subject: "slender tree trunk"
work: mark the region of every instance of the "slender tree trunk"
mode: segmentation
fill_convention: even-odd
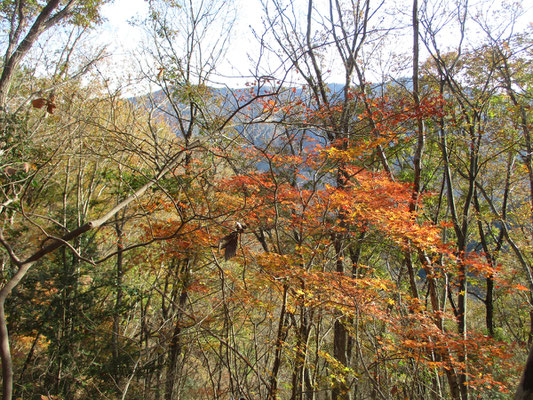
[[[463,340],[467,340],[467,331],[466,318],[468,294],[467,289],[467,274],[468,270],[465,262],[461,259],[459,266],[459,276],[458,283],[459,287],[458,302],[458,332]],[[467,371],[465,370],[459,374],[459,381],[461,393],[461,400],[468,400],[468,385]],[[468,354],[464,345],[458,355],[458,361],[464,365],[465,369],[468,362]]]
[[[187,292],[184,288],[180,294],[179,303],[179,309],[175,319],[173,334],[170,341],[169,348],[169,354],[168,356],[165,389],[165,400],[173,400],[177,398],[176,393],[177,389],[176,385],[178,362],[182,352],[182,340],[181,336],[183,320],[183,307],[185,307],[187,296]]]
[[[486,280],[486,296],[484,301],[486,306],[486,326],[489,336],[494,337],[494,315],[493,311],[494,305],[493,299],[494,289],[494,275],[491,273]]]
[[[113,365],[113,371],[115,382],[119,382],[121,373],[120,362],[120,345],[119,341],[120,333],[120,321],[123,292],[122,288],[123,274],[123,251],[124,241],[122,227],[122,222],[115,218],[115,230],[117,237],[117,252],[115,276],[115,303],[113,315],[112,345]]]
[[[279,371],[281,364],[281,356],[283,344],[286,338],[288,332],[288,328],[286,325],[286,305],[288,292],[288,288],[285,284],[283,287],[283,294],[282,305],[281,307],[277,334],[274,360],[270,377],[270,382],[269,389],[267,397],[268,400],[273,400],[277,399],[278,381],[278,377]]]
[[[333,356],[342,366],[347,366],[347,332],[343,320],[343,315],[339,312],[334,323],[333,355]],[[336,272],[340,274],[344,273],[343,253],[342,250],[343,240],[340,234],[335,234],[335,240],[336,264]],[[347,400],[349,397],[349,389],[346,384],[346,382],[337,381],[333,387],[332,392],[332,400]],[[340,218],[342,223],[342,215],[338,218]]]
[[[179,358],[182,354],[182,336],[181,338],[183,324],[184,312],[188,296],[188,292],[187,288],[189,280],[189,260],[185,260],[179,278],[181,285],[176,314],[174,318],[174,327],[168,348],[168,355],[165,385],[165,400],[174,400],[179,397],[175,395],[177,391],[176,382],[178,378],[177,371]]]
[[[23,278],[35,262],[31,256],[26,262],[22,262],[11,252],[11,248],[8,244],[6,248],[10,254],[13,260],[19,267],[15,274],[0,290],[0,359],[2,363],[2,391],[3,395],[2,400],[12,400],[13,392],[13,367],[9,341],[8,327],[5,312],[5,301],[13,289]],[[0,231],[0,241],[5,243]]]
[[[493,269],[496,263],[496,256],[500,250],[502,245],[504,236],[503,229],[500,229],[500,233],[497,239],[495,248],[491,252],[485,233],[482,222],[479,218],[477,223],[480,240],[485,256],[490,268]],[[494,276],[491,272],[486,279],[486,295],[484,300],[486,312],[485,320],[486,322],[486,328],[488,333],[492,338],[494,335],[493,309],[494,307],[493,301],[494,283]],[[507,196],[509,187],[508,182],[509,174],[507,174],[505,190],[504,189],[503,209],[502,214],[505,215],[506,213]],[[476,212],[480,213],[481,209],[479,203],[477,189],[474,196],[474,204]]]
[[[455,229],[458,237],[457,244],[457,251],[460,256],[459,271],[458,316],[458,332],[466,343],[468,335],[467,328],[468,296],[468,265],[465,259],[467,251],[467,243],[470,211],[474,202],[479,157],[478,154],[480,139],[475,130],[479,116],[475,110],[472,120],[468,128],[468,133],[470,137],[469,172],[468,173],[468,189],[464,201],[461,226],[456,226]],[[459,375],[459,382],[461,386],[461,390],[462,400],[468,400],[469,395],[468,376],[468,356],[465,344],[457,359],[464,364],[465,371]]]
[[[315,398],[315,390],[313,387],[310,370],[309,367],[304,367],[304,376],[303,376],[305,387],[305,392],[304,399],[307,400],[314,400]]]
[[[409,206],[409,212],[414,213],[418,206],[418,201],[420,196],[421,186],[422,159],[425,143],[425,129],[424,122],[420,114],[419,71],[419,32],[418,9],[418,0],[413,0],[412,12],[413,34],[413,73],[412,77],[413,85],[413,97],[415,110],[417,114],[416,124],[417,128],[417,143],[414,154],[413,161],[414,172],[413,181],[413,188],[412,197]],[[414,270],[411,253],[409,249],[405,251],[404,256],[409,278],[411,293],[412,297],[418,299],[419,295],[416,283]]]
[[[347,367],[347,350],[348,334],[344,324],[344,315],[337,310],[334,324],[333,353],[334,358],[342,365]],[[345,275],[344,254],[344,246],[346,243],[345,235],[342,231],[337,233],[333,234],[333,241],[335,252],[335,258],[336,272],[340,275]],[[345,400],[349,399],[349,389],[345,382],[341,381],[337,381],[333,387],[332,392],[332,400]],[[347,182],[344,165],[342,162],[337,171],[337,188],[343,191],[347,186]],[[347,228],[345,213],[341,210],[338,214],[339,227],[343,230]],[[346,144],[342,143],[340,150],[346,150]],[[341,136],[341,140],[346,139]]]
[[[340,363],[346,367],[347,362],[346,357],[346,340],[347,338],[346,329],[344,325],[339,318],[334,322],[334,340],[333,347],[334,358]],[[338,381],[333,388],[332,393],[332,400],[344,400],[349,398],[349,393],[348,388],[345,382],[340,382]]]
[[[425,144],[425,128],[424,121],[421,114],[420,100],[419,75],[419,32],[418,9],[418,0],[413,0],[413,71],[413,96],[415,111],[417,114],[416,124],[417,128],[417,144],[414,155],[413,160],[414,169],[413,188],[412,202],[410,204],[410,211],[414,211],[417,207],[421,191],[422,167],[422,160]]]
[[[300,305],[300,318],[296,341],[296,350],[297,352],[293,367],[291,382],[292,386],[291,400],[302,400],[304,391],[304,371],[307,352],[307,344],[309,333],[309,324],[308,311],[304,305]],[[294,326],[296,326],[295,318],[293,318]]]
[[[13,368],[10,349],[7,322],[5,315],[5,299],[0,299],[0,358],[2,362],[2,367],[3,389],[2,391],[3,395],[2,400],[11,400],[13,392]]]
[[[444,181],[443,190],[445,187],[448,201],[448,207],[450,211],[453,224],[456,229],[459,225],[456,209],[455,202],[453,195],[453,184],[448,153],[447,137],[444,124],[444,118],[441,116],[439,123],[439,138],[443,161],[444,175]],[[446,372],[451,394],[453,399],[457,400],[461,399],[460,379],[454,371],[446,369]],[[444,88],[444,79],[441,75],[440,86],[440,95],[443,96]],[[461,235],[460,230],[455,229],[459,239]],[[451,294],[449,292],[450,297],[451,299]]]

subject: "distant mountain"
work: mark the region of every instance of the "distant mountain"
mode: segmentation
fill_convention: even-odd
[[[190,118],[191,106],[187,102],[187,97],[190,93],[195,101],[204,110],[210,110],[213,115],[219,115],[223,118],[229,116],[241,107],[246,106],[238,111],[234,117],[237,123],[233,125],[239,134],[245,138],[250,144],[263,145],[272,140],[275,128],[270,124],[260,124],[261,118],[264,114],[263,106],[257,101],[251,102],[252,98],[258,95],[267,97],[273,88],[265,86],[260,89],[256,87],[234,88],[227,88],[207,87],[197,91],[197,87],[192,87],[188,94],[187,87],[183,87],[171,95],[172,101],[162,89],[149,94],[129,99],[135,103],[145,105],[148,109],[153,110],[155,115],[165,119],[170,126],[175,128],[177,136],[181,136],[177,115],[185,122]],[[370,85],[370,90],[379,95],[390,87],[403,87],[407,90],[413,86],[411,80],[406,78],[398,81]],[[344,85],[336,83],[327,84],[327,91],[332,99],[342,99]],[[286,87],[286,96],[292,96],[301,97],[304,93],[304,87],[300,86],[294,88]],[[327,139],[307,128],[307,133],[313,140],[323,144],[327,144]],[[195,126],[192,134],[201,134],[201,127]],[[304,142],[302,146],[309,146],[311,142]],[[254,121],[253,126],[249,121]],[[201,94],[205,91],[205,96]]]

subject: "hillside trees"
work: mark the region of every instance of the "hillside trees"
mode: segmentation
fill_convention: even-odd
[[[3,294],[7,295],[17,285],[30,268],[43,257],[65,245],[69,248],[69,252],[62,252],[64,258],[54,258],[63,269],[59,276],[58,286],[60,291],[59,307],[64,325],[57,338],[58,362],[51,364],[52,369],[59,368],[53,374],[55,382],[50,391],[59,390],[58,383],[65,384],[60,372],[66,357],[70,357],[72,349],[68,347],[72,339],[68,334],[77,326],[69,319],[80,317],[73,302],[84,297],[84,290],[79,291],[79,280],[84,274],[85,266],[78,261],[96,263],[102,252],[94,253],[96,247],[104,249],[103,244],[93,236],[84,240],[79,236],[101,226],[137,199],[163,175],[168,172],[168,165],[159,172],[138,161],[130,164],[120,164],[128,159],[119,156],[128,152],[128,148],[116,149],[117,142],[122,143],[123,133],[116,124],[108,127],[107,132],[115,132],[116,136],[106,135],[103,127],[93,125],[103,110],[95,99],[93,105],[93,122],[87,123],[88,114],[85,99],[77,98],[76,102],[83,107],[82,120],[70,111],[76,111],[75,107],[70,107],[68,102],[74,100],[68,97],[62,104],[65,108],[54,118],[47,118],[47,127],[53,133],[47,138],[47,147],[40,148],[45,160],[32,159],[32,165],[38,165],[32,178],[32,183],[40,183],[27,189],[21,197],[21,208],[9,207],[5,213],[10,225],[4,230],[3,243],[10,253],[14,264],[18,267],[13,276],[8,278]],[[108,207],[101,197],[118,189],[123,191],[117,193],[116,203]],[[169,164],[174,168],[181,160],[182,150],[177,150]],[[120,183],[102,179],[106,176],[123,177],[122,190]],[[146,215],[147,211],[137,210],[131,214],[137,218]],[[126,169],[126,174],[115,174],[116,167]],[[14,254],[30,252],[29,256],[20,259]],[[66,387],[61,386],[61,393],[70,393]],[[136,143],[130,136],[130,146]],[[18,242],[12,241],[15,236],[19,238]],[[25,224],[26,218],[30,221],[29,225]],[[64,129],[59,128],[62,120]],[[72,239],[74,244],[67,244]],[[31,250],[34,245],[38,250]],[[65,135],[60,138],[54,135]]]
[[[142,279],[139,302],[141,326],[139,331],[129,332],[134,337],[141,337],[137,369],[144,371],[144,377],[130,375],[133,392],[173,399],[182,395],[192,384],[185,371],[194,375],[204,373],[202,369],[193,370],[191,366],[198,362],[198,350],[205,351],[196,335],[203,335],[218,343],[218,354],[221,358],[220,365],[213,367],[219,375],[217,385],[214,372],[210,371],[210,385],[213,391],[222,393],[238,391],[241,377],[228,367],[235,356],[229,348],[234,327],[229,319],[231,311],[226,303],[214,307],[213,312],[222,312],[223,332],[209,331],[210,324],[198,322],[206,304],[202,290],[206,281],[215,286],[210,300],[216,305],[219,291],[224,295],[227,288],[223,280],[219,290],[217,281],[211,281],[213,273],[216,277],[220,267],[210,250],[217,236],[223,236],[223,229],[233,229],[232,215],[214,200],[213,186],[218,176],[238,167],[239,161],[232,162],[238,149],[233,147],[236,118],[245,112],[257,99],[269,95],[258,91],[239,94],[227,90],[225,96],[217,96],[210,84],[215,77],[216,66],[224,53],[229,30],[226,22],[232,17],[226,2],[219,3],[154,1],[150,3],[150,13],[145,23],[152,42],[145,49],[142,67],[147,81],[162,89],[136,101],[139,107],[148,111],[144,125],[138,125],[137,135],[143,132],[140,147],[130,150],[158,170],[164,169],[175,154],[176,145],[184,154],[183,162],[169,170],[168,176],[158,181],[152,198],[144,204],[145,209],[150,210],[152,217],[139,220],[134,226],[142,231],[141,240],[153,245],[143,253],[132,258],[147,271],[138,273]],[[133,317],[115,315],[114,332],[122,321]],[[121,301],[121,290],[114,292],[117,306]],[[117,249],[117,280],[119,280],[119,257],[122,251]],[[229,389],[221,380],[229,373]],[[171,132],[174,140],[162,136],[162,132]],[[101,127],[113,134],[119,128]],[[121,144],[128,149],[132,146],[126,140]],[[115,231],[125,233],[128,228],[120,227]],[[114,347],[120,335],[113,334]],[[207,301],[207,311],[213,306]],[[126,133],[124,139],[131,139]]]
[[[336,168],[336,187],[341,193],[352,184],[349,163],[355,162],[362,171],[367,168],[375,170],[379,161],[392,180],[391,168],[383,147],[395,140],[396,127],[386,119],[395,117],[385,109],[387,100],[376,100],[365,77],[365,72],[360,61],[367,41],[379,35],[371,19],[380,9],[373,9],[369,2],[357,2],[349,5],[331,2],[323,8],[309,0],[306,15],[298,20],[297,14],[301,11],[292,4],[287,6],[276,2],[271,13],[272,33],[281,49],[291,62],[285,68],[294,68],[306,82],[309,98],[307,105],[311,131],[337,152],[339,156],[331,167]],[[340,208],[338,216],[340,230],[334,234],[335,242],[333,246],[336,253],[335,271],[342,276],[346,271],[345,254],[351,254],[353,266],[352,276],[357,269],[358,260],[366,228],[362,229],[360,239],[356,244],[351,243],[348,213]],[[349,366],[348,354],[352,354],[354,343],[347,333],[345,325],[352,319],[344,319],[341,313],[335,323],[333,342],[333,357],[342,365]],[[324,82],[329,71],[321,61],[325,57],[336,57],[343,68],[345,79],[339,92],[333,94]],[[348,398],[349,392],[346,380],[337,380],[333,392],[333,398]],[[301,21],[303,26],[300,34],[297,30]],[[299,39],[294,45],[294,34]],[[322,15],[321,23],[316,21]],[[353,88],[354,80],[358,85]]]
[[[231,27],[231,11],[225,2],[205,2],[186,1],[177,3],[159,1],[150,3],[150,15],[148,21],[153,45],[152,52],[148,54],[149,70],[153,69],[152,62],[158,70],[158,74],[148,73],[147,77],[162,89],[148,99],[151,114],[167,120],[175,129],[175,134],[183,144],[186,154],[184,171],[173,178],[191,186],[187,188],[178,186],[171,191],[175,207],[182,224],[189,220],[205,219],[204,226],[215,216],[207,216],[209,199],[196,196],[201,195],[208,196],[209,188],[204,185],[218,168],[215,164],[202,166],[202,161],[195,158],[193,153],[188,150],[194,136],[207,137],[214,141],[229,121],[224,115],[212,111],[225,109],[222,100],[213,96],[209,85],[224,54]],[[202,264],[201,251],[197,253],[188,247],[194,247],[193,243],[186,245],[182,241],[174,244],[178,253],[168,260],[169,265],[163,269],[161,296],[161,322],[170,324],[171,328],[162,344],[166,349],[160,362],[164,369],[164,398],[170,400],[177,398],[185,382],[179,374],[185,367],[187,359],[184,350],[184,323],[190,307],[189,288],[195,280],[195,275]],[[208,247],[208,242],[202,240],[206,228],[195,223],[183,225],[196,233],[197,241]],[[162,226],[158,226],[162,231],[167,230]]]
[[[270,32],[289,63],[285,68],[289,70],[294,68],[307,84],[306,88],[309,92],[309,108],[320,110],[312,122],[316,128],[317,134],[341,152],[347,149],[351,141],[358,141],[358,129],[353,121],[356,116],[358,106],[371,113],[370,107],[365,96],[365,83],[364,73],[356,61],[367,38],[371,33],[370,18],[377,10],[373,9],[369,2],[357,2],[346,8],[339,3],[329,2],[329,5],[319,10],[313,1],[308,1],[305,16],[301,19],[296,17],[301,12],[293,3],[286,5],[281,2],[274,2],[271,12],[269,4],[264,3],[272,25]],[[340,93],[330,94],[325,82],[327,73],[324,66],[320,61],[320,57],[334,55],[342,65],[345,78]],[[348,336],[340,315],[334,326],[334,357],[343,365],[347,365]],[[346,243],[345,232],[335,233],[336,272],[342,274],[346,271],[343,260]],[[336,167],[336,187],[342,191],[349,184],[342,157]],[[342,381],[338,381],[333,391],[333,398],[346,398],[348,389]],[[353,79],[357,76],[362,96],[354,96],[352,88]],[[380,143],[375,148],[386,168],[389,168]],[[342,210],[338,216],[342,228],[345,216]],[[324,17],[320,23],[316,24],[316,17],[322,13]],[[371,128],[375,128],[374,121],[369,118]],[[324,45],[330,40],[331,46]]]
[[[15,75],[5,114],[5,146],[0,173],[3,202],[2,252],[5,305],[12,340],[13,368],[3,362],[4,392],[10,395],[8,369],[15,373],[15,396],[56,398],[207,399],[274,399],[505,398],[516,382],[514,362],[524,356],[516,350],[530,336],[528,272],[530,268],[530,184],[528,163],[530,50],[527,37],[498,35],[461,1],[459,8],[431,13],[429,2],[419,0],[394,11],[397,19],[404,13],[409,30],[408,78],[371,82],[372,69],[383,62],[386,40],[399,40],[387,15],[390,4],[359,1],[264,2],[265,28],[256,79],[242,90],[213,87],[228,44],[233,15],[226,2],[150,1],[150,13],[143,23],[151,37],[139,59],[146,82],[158,91],[126,100],[95,73],[82,80],[74,69],[58,67],[53,77],[24,65]],[[456,25],[464,40],[456,48],[442,48],[440,32]],[[488,37],[482,44],[469,43],[466,26],[479,25]],[[219,241],[229,234],[237,238],[235,254],[226,258]],[[427,61],[417,48],[419,41],[431,51]],[[343,82],[330,84],[340,69]],[[80,61],[79,72],[92,62]],[[9,346],[2,354],[9,363]]]
[[[31,64],[20,66],[21,59],[45,30],[72,16],[72,23],[86,25],[98,19],[97,11],[102,2],[48,2],[43,9],[23,1],[2,4],[10,34],[2,78],[3,109],[2,114],[3,151],[2,214],[4,220],[1,238],[5,256],[4,282],[0,292],[1,303],[3,399],[11,399],[13,391],[13,371],[5,311],[5,301],[36,263],[43,266],[42,273],[46,274],[41,258],[65,246],[69,248],[60,250],[61,257],[53,257],[59,267],[57,287],[52,283],[55,273],[51,269],[49,298],[43,301],[50,306],[43,318],[59,317],[58,329],[49,333],[44,321],[37,330],[33,343],[37,344],[42,334],[52,343],[48,348],[51,360],[41,394],[62,394],[70,397],[78,389],[73,388],[81,364],[74,363],[74,340],[79,340],[81,298],[87,295],[79,280],[84,274],[86,263],[94,264],[99,257],[94,250],[102,245],[93,237],[82,238],[83,234],[101,227],[124,210],[185,158],[185,153],[181,147],[174,148],[165,160],[158,164],[142,158],[143,138],[131,131],[135,126],[112,118],[118,112],[125,116],[130,105],[121,100],[117,101],[95,86],[90,86],[92,99],[81,97],[82,86],[67,71],[65,64],[55,70],[58,75],[39,79],[44,91],[50,88],[57,92],[46,95],[41,91],[35,96],[34,87],[13,87],[16,79],[34,84],[36,78],[28,75],[32,73]],[[118,189],[115,204],[106,208],[100,197]],[[68,57],[59,59],[57,63],[68,63],[72,48],[68,47],[59,54]],[[112,185],[101,178],[107,175],[121,179]],[[18,42],[32,18],[36,18],[25,38]],[[34,345],[21,369],[23,374],[34,350]],[[120,261],[117,261],[117,280],[120,287]],[[138,218],[148,212],[136,212]],[[120,154],[134,154],[135,159]],[[117,251],[120,260],[121,245]],[[118,299],[115,307],[121,307]]]
[[[433,58],[436,71],[429,76],[437,82],[448,105],[453,105],[448,117],[440,120],[439,137],[444,165],[444,180],[446,187],[447,205],[454,228],[457,254],[463,257],[457,304],[458,329],[461,334],[466,335],[468,310],[466,306],[469,287],[468,276],[476,274],[468,265],[468,258],[483,253],[487,263],[485,308],[487,330],[494,335],[493,312],[494,269],[505,237],[528,275],[529,268],[520,250],[510,239],[507,227],[511,177],[513,173],[516,154],[516,135],[510,119],[500,120],[500,128],[504,122],[506,128],[499,131],[494,119],[498,115],[503,93],[499,72],[505,65],[505,59],[493,51],[491,35],[497,35],[503,42],[507,42],[506,35],[512,35],[514,15],[509,15],[508,24],[493,27],[481,24],[482,13],[470,10],[468,2],[461,3],[448,14],[438,11],[440,19],[430,12],[430,2],[425,2],[423,22],[424,28],[423,39]],[[485,42],[477,45],[470,42],[468,37],[471,27],[477,23],[484,27]],[[447,48],[448,52],[442,49],[442,30],[450,30],[456,27],[458,41]],[[484,177],[496,170],[502,171],[500,176],[505,178],[496,193]],[[481,214],[484,201],[488,202],[497,222],[484,222]],[[468,375],[461,375],[461,398],[468,398],[468,387],[465,382]],[[477,214],[478,237],[474,236],[474,219],[471,215],[474,209]],[[444,25],[445,15],[449,15],[448,24]],[[455,132],[462,138],[458,141]]]
[[[39,154],[31,151],[32,147],[31,136],[36,133],[36,126],[28,125],[28,120],[22,113],[14,111],[21,105],[20,97],[11,102],[8,96],[20,68],[21,62],[44,31],[53,27],[64,21],[71,19],[71,23],[82,25],[90,24],[98,19],[98,8],[104,2],[82,2],[72,1],[62,4],[58,1],[51,1],[43,6],[23,1],[2,2],[2,28],[6,37],[2,70],[0,78],[0,102],[2,126],[2,163],[5,172],[3,188],[2,211],[6,228],[11,229],[14,216],[13,210],[20,206],[20,198],[25,196],[31,183],[36,182],[30,168],[35,165]],[[10,399],[12,395],[13,375],[4,307],[6,298],[26,273],[33,261],[22,262],[16,256],[12,244],[7,244],[11,239],[5,235],[5,228],[2,233],[2,243],[5,249],[12,257],[19,270],[10,277],[6,276],[0,295],[1,350],[3,387],[3,398]],[[46,99],[48,112],[52,113],[55,106],[53,97]],[[18,92],[27,98],[31,93]]]
[[[372,91],[364,78],[364,71],[360,66],[371,61],[361,57],[355,62],[358,51],[364,54],[366,34],[370,38],[373,32],[366,17],[376,15],[367,2],[357,2],[352,11],[332,2],[321,11],[322,4],[307,3],[307,14],[292,3],[284,4],[277,2],[270,7],[265,3],[272,28],[272,34],[288,62],[284,67],[289,71],[292,67],[307,84],[304,88],[309,91],[308,115],[314,115],[314,119],[304,120],[300,127],[307,126],[321,139],[346,156],[338,158],[337,187],[342,190],[344,162],[354,162],[353,154],[360,155],[361,171],[367,164],[375,168],[378,159],[384,171],[394,180],[396,173],[405,176],[405,164],[400,171],[388,160],[384,147],[390,149],[390,154],[408,149],[395,143],[402,136],[411,137],[410,128],[418,132],[413,150],[415,165],[414,180],[416,188],[409,209],[414,213],[421,188],[434,187],[434,172],[422,171],[422,165],[430,166],[435,160],[422,159],[422,150],[426,134],[440,147],[444,189],[439,196],[438,214],[427,217],[439,222],[441,209],[450,213],[456,236],[451,243],[457,248],[453,253],[429,251],[413,242],[404,259],[410,276],[409,283],[411,295],[418,299],[418,285],[411,257],[414,252],[419,262],[417,275],[422,276],[429,291],[436,326],[444,332],[448,330],[441,319],[443,311],[450,306],[458,320],[458,330],[462,336],[464,350],[454,349],[461,362],[452,368],[445,368],[452,397],[457,398],[468,398],[467,377],[471,375],[467,351],[469,340],[480,333],[467,334],[466,327],[469,275],[487,276],[487,320],[491,319],[491,287],[494,259],[502,245],[502,238],[495,241],[494,250],[488,248],[483,226],[478,225],[481,244],[488,258],[488,267],[477,264],[476,269],[469,269],[478,253],[469,251],[472,211],[480,205],[474,200],[480,168],[489,162],[479,158],[489,149],[481,149],[487,122],[487,111],[496,89],[494,78],[497,65],[485,62],[483,72],[476,71],[476,55],[484,49],[458,50],[457,59],[451,54],[444,57],[439,50],[434,53],[435,59],[442,61],[439,71],[448,71],[441,90],[428,84],[426,79],[423,94],[414,92],[414,105],[399,97],[396,104],[388,99],[389,93],[380,97],[377,90]],[[328,72],[326,66],[335,54],[339,55],[346,72],[347,81],[342,87],[344,91],[336,92],[323,83]],[[463,133],[471,142],[454,146],[457,156],[457,164],[452,166],[446,137],[448,126],[443,125],[449,111],[453,120],[461,123],[450,128]],[[335,359],[346,365],[346,338],[343,325],[337,321],[333,342]],[[339,259],[335,265],[342,274],[345,270],[342,252],[350,246],[342,242],[347,239],[338,234],[337,248]],[[456,15],[462,30],[467,20],[473,23],[465,3]],[[443,362],[456,357],[445,351],[434,355],[434,361]],[[455,173],[467,178],[460,192],[453,182]],[[334,397],[347,396],[345,383],[339,382],[339,388],[333,391]],[[365,147],[365,141],[359,139],[368,132],[375,135],[373,145]],[[426,23],[424,37],[430,37],[436,31]],[[283,111],[289,108],[271,102],[274,109]],[[423,123],[425,119],[433,129],[424,133]],[[356,117],[361,123],[338,124]],[[350,93],[352,78],[357,80],[358,86]],[[468,69],[463,75],[449,66]],[[456,102],[459,109],[443,108]],[[436,260],[439,269],[445,270],[444,275],[434,269]],[[447,196],[446,206],[441,208],[443,195]],[[464,159],[466,163],[465,172],[459,171]],[[507,189],[503,196],[503,207],[506,207]],[[439,299],[438,289],[444,290],[444,297]],[[440,120],[440,139],[432,135],[437,133]],[[450,296],[455,289],[458,303]],[[342,210],[337,217],[342,221],[345,215]],[[462,208],[461,212],[455,211],[459,203]],[[449,279],[460,287],[450,286]],[[286,126],[288,120],[284,119],[279,122]],[[428,44],[438,46],[436,39]],[[424,187],[420,182],[423,173]],[[452,116],[458,109],[459,116]],[[355,16],[354,20],[343,20]],[[364,156],[374,154],[376,158]],[[414,12],[416,22],[416,2]]]

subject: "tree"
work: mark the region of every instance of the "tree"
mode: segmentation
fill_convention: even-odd
[[[74,183],[78,194],[85,190],[89,190],[88,199],[77,198],[78,204],[84,204],[83,217],[74,221],[74,227],[57,223],[63,232],[55,233],[55,228],[45,228],[42,223],[48,221],[47,217],[41,217],[38,211],[42,205],[39,200],[50,191],[51,196],[60,195],[52,189],[56,178],[65,188],[69,187],[69,174],[63,176],[58,168],[62,163],[60,154],[69,142],[57,136],[65,133],[52,120],[47,127],[56,134],[46,138],[47,146],[42,146],[31,162],[36,169],[27,172],[21,171],[24,176],[21,189],[15,192],[15,196],[5,201],[3,210],[4,226],[0,239],[5,252],[9,255],[14,270],[6,273],[5,282],[0,290],[0,328],[2,346],[0,352],[2,359],[3,384],[4,398],[9,400],[12,396],[13,372],[8,335],[5,308],[5,303],[12,291],[16,288],[32,267],[44,257],[67,245],[76,259],[84,256],[76,251],[78,245],[70,246],[69,241],[75,241],[88,232],[97,230],[113,218],[123,209],[134,202],[171,170],[184,161],[185,149],[176,148],[159,170],[152,170],[152,175],[141,178],[141,183],[129,188],[127,193],[116,205],[105,210],[98,206],[91,210],[90,196],[100,184],[97,179],[91,182],[97,187],[85,187],[82,179]],[[88,154],[79,153],[85,158],[78,159],[81,164],[89,163],[93,167],[104,164],[97,158],[91,161],[90,152],[97,151],[95,147],[89,148],[81,146]],[[26,244],[21,239],[20,232],[28,229],[28,227],[37,227],[28,232],[30,236],[42,234],[43,238],[39,241],[28,239]],[[64,206],[65,195],[58,198],[46,198],[47,203],[58,201]],[[92,133],[89,127],[78,120],[78,129],[85,129],[87,133]],[[101,143],[106,145],[108,151],[111,142],[108,136],[107,143],[102,136]],[[98,217],[87,220],[88,213],[99,213]],[[14,174],[10,185],[19,185]],[[107,160],[113,162],[114,153]],[[90,139],[97,140],[98,133]],[[38,147],[41,143],[35,142],[32,144]],[[121,141],[120,133],[115,137]],[[35,189],[31,186],[38,182]],[[14,192],[4,192],[9,195]],[[88,118],[87,113],[83,118]],[[67,127],[73,126],[67,123]]]
[[[0,178],[3,278],[3,328],[8,318],[12,345],[2,352],[8,362],[11,351],[20,384],[14,396],[169,399],[181,398],[350,399],[505,398],[514,385],[514,366],[529,335],[530,276],[531,206],[528,154],[529,43],[525,37],[497,33],[466,1],[434,11],[429,1],[397,6],[391,18],[391,3],[264,1],[265,31],[253,30],[262,45],[253,82],[241,89],[215,87],[219,65],[229,44],[233,12],[223,3],[153,0],[145,23],[151,44],[143,43],[142,74],[152,93],[126,100],[105,81],[105,63],[88,79],[79,79],[89,64],[70,51],[84,27],[74,30],[53,75],[41,74],[26,61],[20,64],[12,81],[4,124]],[[441,34],[456,27],[458,42],[444,48]],[[485,42],[469,42],[471,25],[486,33]],[[420,61],[419,40],[431,52],[428,60]],[[29,389],[36,376],[45,376],[43,386]],[[231,238],[231,249],[224,251],[224,238]],[[396,43],[389,59],[387,40]]]
[[[57,0],[49,0],[45,5],[35,4],[22,0],[10,0],[3,3],[0,11],[2,16],[2,24],[7,33],[7,39],[2,70],[0,78],[0,106],[4,112],[8,103],[9,92],[17,68],[28,53],[44,32],[65,22],[75,25],[86,26],[99,22],[99,8],[108,1],[94,1],[72,0],[65,1]]]

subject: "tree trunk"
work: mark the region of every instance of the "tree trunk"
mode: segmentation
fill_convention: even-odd
[[[120,333],[120,319],[123,293],[122,289],[123,273],[124,275],[123,266],[123,239],[122,222],[115,218],[115,230],[117,237],[117,252],[115,278],[115,303],[113,315],[112,345],[113,365],[113,371],[115,382],[119,382],[121,373],[120,362],[120,345],[119,341]]]
[[[3,394],[2,399],[5,400],[11,400],[13,392],[13,368],[10,349],[7,322],[5,315],[5,299],[0,299],[0,358],[2,362]]]
[[[14,261],[19,265],[19,268],[15,274],[0,290],[0,358],[2,362],[2,389],[3,395],[2,400],[12,400],[13,390],[13,367],[10,349],[7,321],[5,314],[5,301],[13,289],[21,281],[33,264],[33,260],[25,262],[21,262],[12,252],[9,246],[6,248]],[[0,233],[0,241],[4,244],[3,238]]]
[[[177,311],[175,316],[174,327],[168,348],[168,355],[165,385],[165,400],[174,400],[180,397],[175,395],[178,389],[176,385],[178,364],[179,358],[182,353],[182,340],[181,336],[183,325],[184,310],[188,296],[188,292],[187,288],[189,280],[189,260],[185,260],[179,278],[179,283],[182,284],[177,306]]]
[[[296,350],[297,352],[294,362],[291,381],[292,387],[291,400],[302,400],[304,391],[304,372],[307,349],[307,343],[309,335],[309,318],[307,309],[304,305],[300,305],[300,322],[297,334]],[[293,323],[296,327],[296,321],[293,317]]]
[[[467,340],[466,311],[467,313],[467,267],[464,261],[461,260],[459,268],[459,283],[458,306],[458,332],[463,340]],[[468,380],[467,373],[467,369],[459,374],[459,382],[461,393],[461,400],[468,400],[468,388],[467,384]],[[458,360],[464,364],[464,368],[466,368],[468,361],[468,357],[465,346],[463,346],[459,353]]]
[[[267,397],[268,400],[275,400],[277,397],[278,375],[281,364],[281,355],[283,343],[286,338],[288,329],[286,325],[286,307],[288,287],[285,284],[283,287],[283,297],[279,320],[275,351],[275,355],[271,373],[270,376],[270,382],[269,389]]]
[[[533,400],[533,345],[530,349],[527,361],[526,362],[525,368],[520,381],[519,385],[515,394],[514,400]]]
[[[343,366],[347,366],[347,332],[343,322],[343,316],[339,312],[334,324],[333,355],[336,360]],[[332,400],[347,400],[349,397],[349,389],[345,381],[338,380],[335,383],[332,390]],[[340,274],[344,274],[344,268],[342,252],[342,246],[343,242],[341,234],[336,234],[335,237],[336,267],[336,272]],[[343,216],[340,214],[339,218],[342,225]],[[342,182],[337,185],[343,187]]]

